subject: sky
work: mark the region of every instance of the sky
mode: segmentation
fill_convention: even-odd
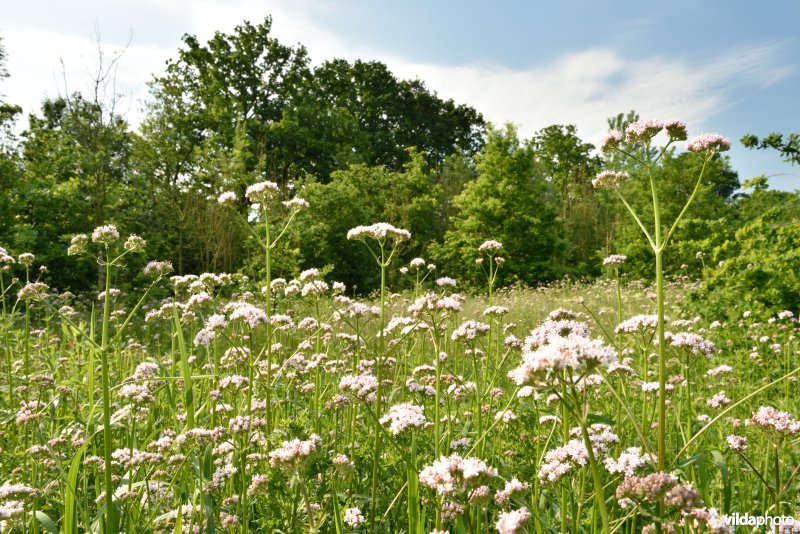
[[[384,61],[398,77],[421,80],[441,97],[473,106],[495,125],[513,121],[524,138],[551,124],[575,124],[582,140],[598,145],[611,116],[634,109],[642,118],[681,119],[688,124],[690,136],[715,131],[732,139],[731,161],[742,181],[761,174],[769,176],[771,187],[787,190],[800,189],[800,169],[783,162],[777,152],[745,150],[738,141],[743,135],[800,132],[800,33],[800,1],[678,0],[667,2],[568,0],[557,2],[494,0],[139,0],[5,1],[0,7],[0,34],[8,55],[7,68],[12,77],[0,82],[0,93],[7,102],[21,105],[25,114],[37,111],[43,99],[75,91],[88,91],[98,65],[98,38],[106,61],[119,55],[113,92],[122,94],[118,107],[136,127],[148,95],[147,82],[163,71],[166,61],[177,56],[183,34],[196,35],[203,43],[217,31],[229,33],[245,19],[256,24],[272,15],[272,35],[285,44],[305,46],[314,65],[335,58]]]

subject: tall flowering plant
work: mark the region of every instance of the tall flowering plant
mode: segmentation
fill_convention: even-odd
[[[382,414],[382,373],[384,365],[385,351],[385,334],[386,272],[397,252],[400,243],[409,239],[412,235],[406,230],[397,228],[387,223],[382,222],[367,226],[358,226],[348,231],[347,239],[362,241],[367,247],[381,270],[380,303],[380,320],[378,341],[379,345],[375,363],[377,384],[376,389],[375,413],[376,427],[374,433],[370,522],[374,531],[377,526],[376,521],[377,499],[378,464],[381,447],[381,432],[377,426]]]
[[[652,201],[653,228],[646,226],[641,217],[622,194],[620,186],[630,178],[629,173],[612,170],[601,171],[592,182],[595,188],[603,187],[611,189],[625,206],[645,236],[655,256],[655,266],[658,322],[657,331],[659,387],[658,416],[658,466],[661,471],[666,467],[666,370],[663,257],[672,236],[700,189],[707,164],[720,152],[729,150],[731,145],[729,140],[717,134],[704,134],[688,142],[687,149],[702,158],[703,164],[692,192],[676,219],[670,224],[662,220],[655,171],[661,163],[668,149],[678,142],[688,140],[686,124],[677,120],[664,121],[652,119],[630,122],[623,133],[613,129],[603,138],[600,149],[604,152],[619,152],[642,166],[644,177],[649,181]],[[667,142],[658,149],[655,138],[662,132],[666,134]]]

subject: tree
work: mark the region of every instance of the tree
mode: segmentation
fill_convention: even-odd
[[[507,125],[502,129],[489,129],[485,148],[476,157],[477,178],[468,183],[454,202],[458,212],[452,221],[452,228],[445,234],[443,244],[434,247],[434,256],[445,273],[457,276],[467,282],[477,283],[480,279],[474,260],[478,255],[477,249],[484,240],[493,239],[503,243],[507,262],[500,271],[501,283],[520,282],[534,284],[556,278],[562,274],[557,258],[563,253],[565,243],[561,237],[562,233],[557,193],[534,158],[534,152],[530,143],[522,144],[513,125]]]
[[[4,198],[10,198],[13,191],[19,184],[19,160],[16,148],[16,140],[13,134],[12,128],[17,116],[22,112],[19,106],[7,103],[3,100],[3,96],[0,92],[0,195]],[[8,236],[9,228],[11,224],[13,211],[11,202],[0,203],[0,239],[6,239],[2,242],[7,246],[10,246],[10,240]],[[5,67],[6,57],[5,48],[0,37],[0,81],[8,78],[9,74]]]
[[[72,234],[85,232],[113,220],[129,231],[139,231],[144,225],[136,216],[136,185],[128,172],[132,138],[124,119],[115,115],[107,115],[101,104],[87,100],[80,93],[68,97],[44,101],[40,115],[29,115],[29,127],[22,135],[23,178],[14,191],[15,221],[12,229],[17,247],[36,251],[43,263],[47,264],[60,286],[75,289],[87,289],[91,272],[97,272],[97,266],[87,262],[77,269],[67,266],[75,263],[66,259],[66,246]]]
[[[563,237],[569,244],[560,260],[562,269],[578,276],[594,271],[593,266],[597,247],[603,236],[603,226],[597,223],[602,219],[601,213],[602,207],[594,193],[591,183],[600,166],[600,159],[592,154],[594,146],[581,140],[574,125],[551,125],[537,132],[531,140],[532,147],[537,164],[547,179],[559,193],[560,213],[565,233]]]
[[[237,132],[243,132],[248,141],[246,150],[242,155],[245,170],[265,173],[271,179],[284,183],[289,180],[291,166],[303,155],[284,148],[291,142],[277,125],[284,117],[285,111],[292,109],[295,96],[309,75],[307,54],[303,47],[293,48],[282,44],[270,35],[272,22],[269,16],[262,23],[254,25],[247,21],[236,27],[231,35],[218,32],[203,46],[194,35],[183,36],[184,47],[179,50],[177,59],[169,61],[164,75],[155,78],[151,85],[152,101],[148,121],[169,127],[160,129],[152,125],[144,130],[151,135],[162,132],[178,143],[173,150],[173,156],[181,158],[173,162],[172,175],[178,165],[180,173],[189,175],[198,168],[193,159],[194,151],[209,143],[225,149],[232,149]]]
[[[760,139],[756,135],[748,134],[742,137],[741,141],[744,146],[751,149],[775,149],[780,153],[786,162],[795,165],[800,165],[800,133],[790,133],[788,140],[784,140],[783,134],[779,133],[771,133],[767,136]]]
[[[334,172],[329,182],[324,184],[314,180],[301,181],[299,194],[308,200],[312,207],[307,217],[307,223],[300,231],[299,244],[304,267],[328,267],[334,279],[344,282],[350,287],[356,286],[359,292],[368,292],[379,286],[380,281],[372,269],[363,269],[372,259],[365,247],[346,238],[347,231],[356,226],[382,221],[407,229],[411,232],[412,238],[404,247],[399,263],[424,254],[429,243],[442,238],[446,222],[443,216],[445,199],[442,189],[437,183],[435,176],[426,170],[422,154],[412,149],[407,152],[410,159],[401,172],[393,172],[382,166],[352,165],[348,169]]]

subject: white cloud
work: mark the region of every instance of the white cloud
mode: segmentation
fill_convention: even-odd
[[[559,57],[547,64],[525,69],[512,69],[499,65],[480,64],[460,65],[421,64],[408,61],[396,54],[370,49],[324,25],[325,15],[337,6],[329,0],[294,2],[290,0],[239,0],[231,3],[220,0],[117,0],[110,4],[97,3],[97,12],[86,15],[102,21],[103,10],[130,11],[135,40],[120,62],[117,77],[118,89],[130,96],[126,103],[134,125],[140,118],[141,101],[147,96],[146,82],[163,70],[165,60],[176,55],[179,35],[193,33],[204,42],[217,30],[228,32],[245,19],[258,24],[268,13],[273,15],[273,35],[287,44],[305,44],[314,63],[336,57],[384,60],[399,77],[421,79],[440,96],[473,106],[489,120],[498,124],[508,121],[516,123],[524,137],[552,123],[576,124],[583,139],[596,143],[605,130],[608,116],[634,109],[644,117],[679,118],[686,121],[693,133],[702,128],[704,122],[734,103],[735,89],[758,88],[776,83],[791,72],[777,63],[786,43],[772,43],[744,46],[719,56],[700,59],[659,56],[633,60],[609,49],[595,48]],[[23,105],[26,113],[37,109],[43,96],[64,93],[59,58],[63,58],[71,90],[84,88],[97,59],[96,45],[90,37],[92,23],[78,19],[65,22],[61,31],[22,27],[3,31],[12,78],[0,86],[8,101]],[[164,39],[160,45],[136,41],[136,25],[152,24],[149,33],[172,32],[174,40]],[[136,20],[142,10],[143,5],[148,13],[164,13],[162,20]],[[119,45],[105,47],[109,56],[121,50]]]
[[[547,65],[524,70],[513,70],[498,66],[473,65],[469,66],[416,65],[396,59],[387,60],[395,71],[406,77],[418,77],[442,96],[473,105],[494,123],[513,122],[519,126],[521,135],[529,136],[537,130],[554,123],[576,124],[582,137],[588,141],[597,141],[607,129],[606,119],[614,114],[635,109],[642,117],[677,118],[684,120],[695,133],[711,117],[725,110],[733,101],[733,89],[748,85],[759,87],[774,84],[790,73],[790,68],[778,65],[776,59],[783,47],[779,42],[763,45],[740,47],[722,56],[695,61],[679,58],[654,57],[629,61],[611,50],[593,49],[559,58]]]

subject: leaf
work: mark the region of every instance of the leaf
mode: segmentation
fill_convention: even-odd
[[[723,508],[722,513],[727,514],[730,509],[732,491],[729,472],[725,459],[721,452],[717,450],[712,450],[710,453],[714,464],[719,468],[723,486]]]
[[[48,515],[41,511],[37,510],[35,514],[37,519],[42,527],[48,532],[54,534],[58,534],[59,532],[58,526],[56,524]]]
[[[70,467],[67,479],[67,486],[65,489],[65,513],[63,521],[64,534],[77,534],[76,501],[76,492],[82,457],[90,441],[86,441],[78,450],[73,457]]]

